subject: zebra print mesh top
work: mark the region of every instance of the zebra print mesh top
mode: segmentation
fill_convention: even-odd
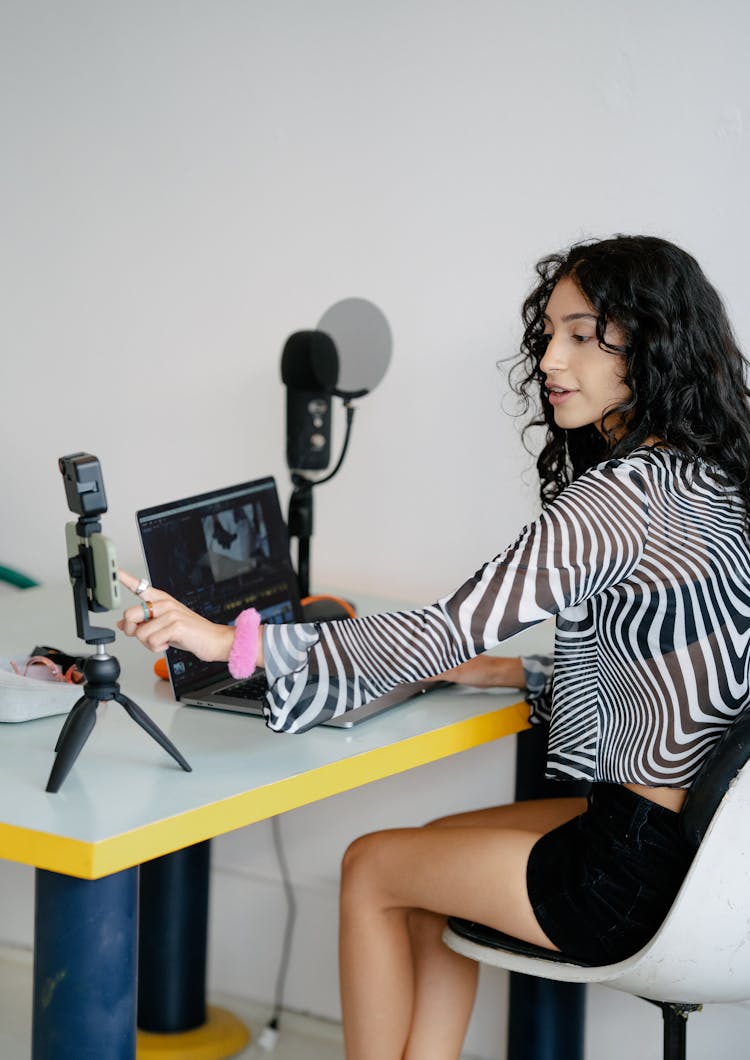
[[[556,615],[554,667],[538,657],[525,660],[533,721],[550,714],[548,777],[688,787],[713,744],[748,703],[750,655],[750,548],[744,528],[744,507],[736,490],[708,473],[707,466],[665,451],[642,447],[622,459],[607,461],[584,473],[520,533],[516,541],[449,596],[424,609],[321,624],[263,627],[265,664],[270,687],[265,718],[273,730],[298,732],[388,691],[399,683],[439,674],[550,616]]]

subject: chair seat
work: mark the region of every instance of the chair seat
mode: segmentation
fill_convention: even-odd
[[[523,957],[534,958],[564,964],[571,964],[585,968],[592,967],[589,963],[571,958],[560,952],[538,946],[478,923],[450,916],[447,924],[454,933],[477,944],[516,954]]]

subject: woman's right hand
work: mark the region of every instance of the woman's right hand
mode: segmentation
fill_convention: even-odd
[[[526,687],[526,678],[520,658],[481,654],[439,676],[436,680],[444,680],[479,688],[504,687],[523,689]]]
[[[125,610],[117,626],[126,636],[134,637],[152,652],[162,653],[170,646],[188,651],[203,661],[228,661],[234,638],[234,627],[213,623],[192,611],[166,593],[150,586],[138,595],[138,602]],[[135,593],[140,580],[120,569],[119,578],[122,585]]]

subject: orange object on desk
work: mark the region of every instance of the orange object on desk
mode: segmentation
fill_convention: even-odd
[[[301,600],[302,614],[302,621],[309,621],[310,617],[326,619],[350,617],[348,618],[357,618],[356,611],[351,602],[340,597],[329,594],[307,596]]]
[[[167,663],[165,658],[161,657],[155,661],[153,668],[155,675],[165,681],[169,680],[169,677]]]

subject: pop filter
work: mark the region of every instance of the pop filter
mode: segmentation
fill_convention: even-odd
[[[344,399],[352,400],[370,392],[382,381],[390,362],[392,351],[392,335],[389,324],[380,309],[370,302],[361,298],[347,298],[336,303],[325,312],[318,324],[318,331],[330,336],[338,352],[339,362],[339,374],[334,393]]]

